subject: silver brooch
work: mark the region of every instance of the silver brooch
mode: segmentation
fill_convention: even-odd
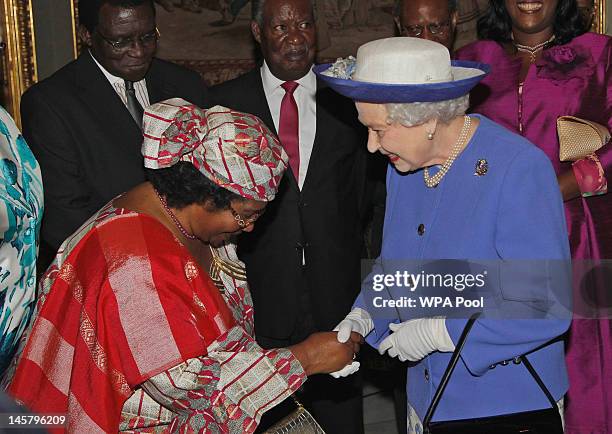
[[[476,163],[474,176],[483,176],[487,173],[488,169],[488,163],[486,159],[478,159]]]

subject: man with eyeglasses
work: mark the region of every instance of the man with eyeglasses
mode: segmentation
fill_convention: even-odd
[[[79,57],[48,78],[31,87],[22,97],[21,108],[24,135],[41,165],[43,176],[45,199],[45,211],[42,229],[41,262],[43,266],[66,238],[103,205],[118,194],[144,181],[143,161],[140,149],[143,137],[141,131],[143,108],[153,103],[172,97],[180,97],[201,106],[205,103],[205,88],[198,74],[173,64],[154,58],[160,35],[156,27],[153,0],[79,0],[79,36],[85,48]]]
[[[429,40],[443,44],[451,53],[455,38],[455,32],[457,20],[456,0],[397,0],[394,12],[394,19],[398,32],[401,36],[416,37]]]

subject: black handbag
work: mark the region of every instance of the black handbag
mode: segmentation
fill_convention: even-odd
[[[525,355],[515,358],[513,363],[520,363],[524,364],[551,404],[552,408],[479,418],[432,422],[431,420],[458,360],[468,334],[474,323],[480,314],[476,313],[470,317],[461,335],[454,352],[431,402],[424,418],[423,425],[425,434],[537,434],[563,434],[562,422],[556,402]]]

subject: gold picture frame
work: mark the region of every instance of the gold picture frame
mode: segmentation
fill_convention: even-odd
[[[2,72],[3,81],[2,103],[20,126],[19,102],[24,91],[38,80],[35,31],[36,27],[34,22],[32,10],[33,0],[0,0],[0,9],[2,28]],[[602,5],[600,0],[595,0],[596,6],[596,15],[593,29],[599,33],[604,33],[606,24],[608,4],[612,4],[612,0],[606,0]],[[76,59],[80,49],[76,33],[78,20],[76,4],[79,0],[56,0],[69,2],[71,16],[73,41],[72,51]]]
[[[36,49],[34,29],[35,29],[32,14],[32,0],[0,0],[2,17],[2,37],[3,51],[2,61],[3,93],[3,104],[7,110],[13,117],[20,127],[19,103],[21,95],[26,89],[37,81]]]
[[[603,0],[605,2],[601,5],[602,0],[596,0],[595,0],[596,12],[595,21],[593,25],[595,33],[605,34],[606,30],[607,17],[606,13],[608,8],[612,6],[612,0]]]

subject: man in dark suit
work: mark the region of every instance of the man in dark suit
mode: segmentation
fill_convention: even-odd
[[[43,221],[41,255],[57,250],[60,244],[96,211],[116,195],[144,181],[143,160],[140,150],[142,139],[141,125],[144,106],[173,97],[181,97],[198,105],[203,105],[206,90],[200,78],[196,73],[153,57],[159,35],[156,28],[153,0],[80,0],[79,5],[79,36],[87,49],[76,59],[50,77],[31,87],[22,97],[21,108],[24,135],[41,166],[45,195],[45,212]]]
[[[282,180],[278,194],[258,221],[255,230],[238,240],[239,254],[246,264],[255,308],[255,330],[258,342],[265,348],[282,347],[298,342],[314,331],[333,329],[349,310],[360,285],[360,255],[363,236],[363,218],[366,212],[366,173],[368,162],[366,147],[366,131],[358,125],[356,111],[352,103],[321,84],[312,71],[316,42],[312,3],[308,0],[266,0],[253,2],[252,32],[261,49],[264,61],[262,66],[238,78],[210,89],[212,102],[257,115],[278,135],[290,158],[290,167]],[[315,376],[306,383],[302,399],[328,433],[348,433],[363,432],[360,377],[335,380],[329,376]]]

